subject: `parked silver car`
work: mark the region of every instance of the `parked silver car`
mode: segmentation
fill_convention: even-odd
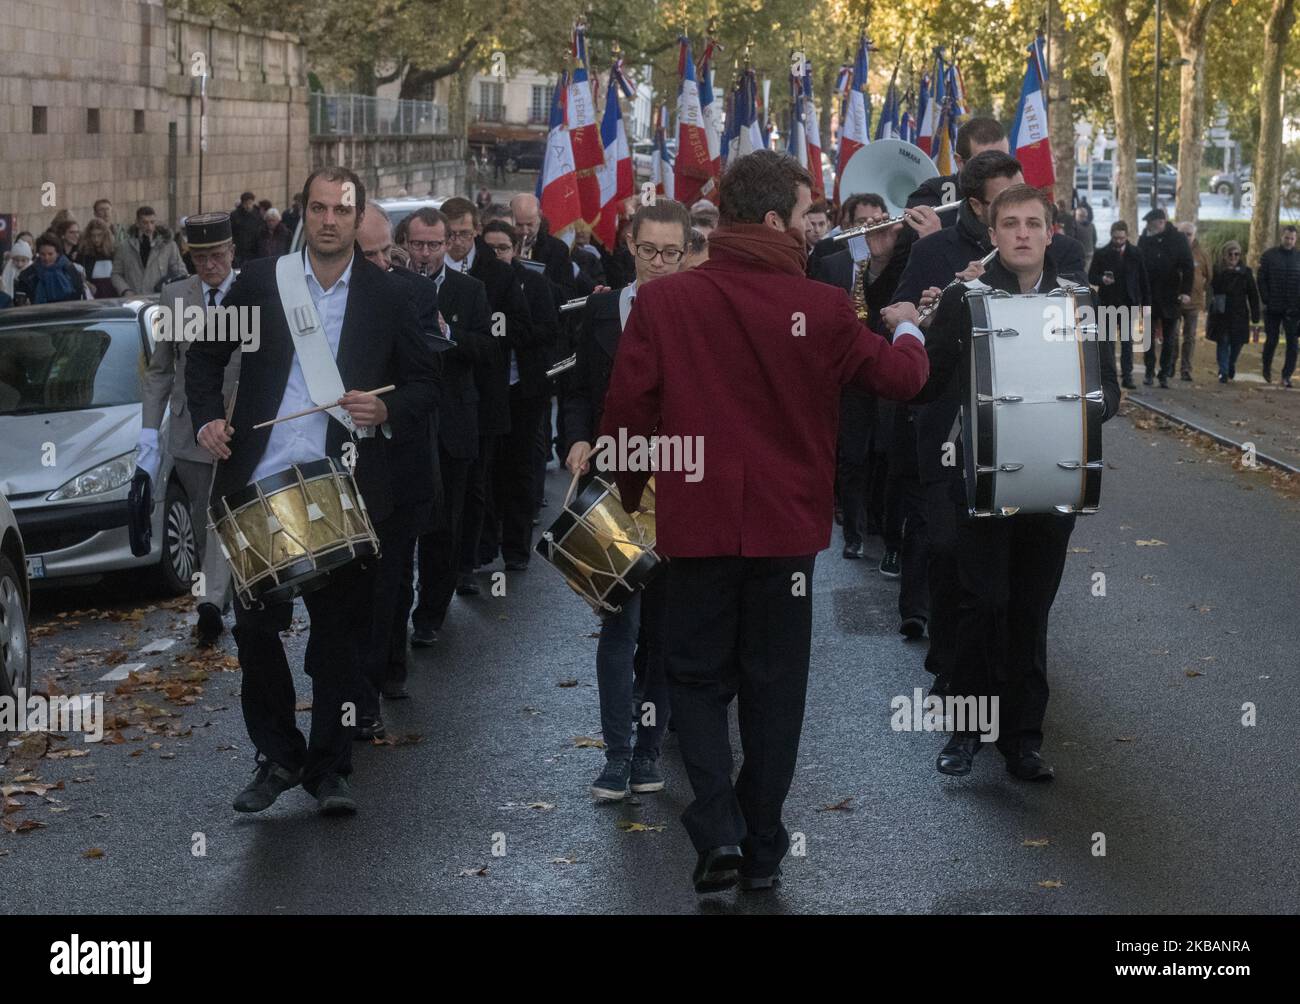
[[[148,325],[157,305],[153,298],[84,301],[0,310],[0,493],[9,499],[25,544],[29,577],[36,586],[48,580],[134,569],[152,571],[159,585],[175,595],[189,590],[196,563],[196,538],[185,493],[172,473],[172,459],[164,448],[153,504],[151,553],[137,558],[130,552],[127,497],[135,470],[141,422],[141,382],[152,346]],[[167,443],[165,427],[158,440]]]
[[[23,543],[16,519],[4,496],[0,494],[0,696],[15,696],[16,690],[30,691],[30,649],[28,629],[29,592]]]

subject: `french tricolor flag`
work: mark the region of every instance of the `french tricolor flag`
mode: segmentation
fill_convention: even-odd
[[[711,38],[707,43],[702,59],[697,69],[699,92],[703,116],[703,122],[712,164],[711,172],[714,179],[719,178],[722,170],[723,142],[723,104],[722,95],[714,90],[712,75],[712,55],[715,49],[721,51],[722,47]]]
[[[804,169],[809,168],[807,139],[804,121],[805,107],[802,98],[802,79],[791,72],[790,77],[791,103],[790,115],[791,121],[786,150]]]
[[[713,177],[713,160],[708,141],[689,37],[679,36],[679,72],[680,78],[677,114],[677,150],[674,173],[677,194],[675,198],[689,205],[699,199],[703,186]]]
[[[802,84],[802,98],[804,105],[804,127],[806,138],[808,165],[814,182],[812,195],[815,201],[825,199],[824,180],[822,168],[822,150],[820,142],[818,115],[813,93],[813,82],[811,62],[805,60]]]
[[[565,124],[565,96],[567,89],[567,73],[562,71],[558,85],[554,90],[547,141],[542,170],[539,174],[536,190],[542,213],[548,221],[551,233],[555,235],[581,218],[581,207],[571,140]]]
[[[918,102],[918,110],[913,125],[915,135],[913,142],[928,155],[931,151],[931,140],[933,135],[934,117],[937,109],[930,96],[930,76],[927,72],[922,77]]]
[[[839,201],[839,179],[853,154],[870,141],[869,131],[870,127],[868,95],[868,78],[869,62],[867,37],[861,34],[857,55],[851,74],[848,91],[843,110],[834,197]]]
[[[632,162],[619,100],[620,90],[628,99],[634,97],[634,90],[622,71],[622,59],[614,61],[610,75],[605,107],[600,129],[604,152],[604,162],[597,172],[600,188],[600,215],[593,231],[606,249],[612,250],[616,237],[619,209],[622,201],[634,194],[634,178]]]
[[[745,71],[742,81],[739,102],[740,129],[737,155],[741,156],[766,148],[764,133],[759,117],[759,92],[757,76],[754,70],[750,69]]]
[[[1036,42],[1028,47],[1030,51],[1015,120],[1010,136],[1011,153],[1022,164],[1025,183],[1037,188],[1048,188],[1055,184],[1053,157],[1048,127],[1040,51]]]
[[[675,199],[675,181],[673,163],[667,147],[666,136],[669,113],[666,105],[662,105],[659,110],[654,131],[654,149],[651,162],[651,179],[655,186],[655,193],[669,199]]]
[[[585,41],[585,31],[580,27],[574,29],[572,45],[574,64],[572,79],[568,87],[566,121],[573,149],[574,166],[579,171],[600,166],[603,162],[603,149],[596,117],[594,97],[588,71]]]

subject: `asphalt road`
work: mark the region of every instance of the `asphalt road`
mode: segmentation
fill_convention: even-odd
[[[690,795],[672,736],[665,751],[667,791],[619,805],[594,805],[587,791],[603,755],[574,741],[599,735],[592,614],[543,563],[509,577],[506,597],[457,601],[438,647],[413,653],[412,701],[386,705],[390,734],[417,735],[418,742],[358,748],[354,779],[363,811],[353,819],[325,820],[300,788],[257,817],[236,815],[229,802],[249,777],[253,758],[238,709],[239,672],[212,666],[179,689],[116,696],[107,710],[161,731],[122,728],[123,743],[88,746],[89,756],[37,760],[30,773],[64,789],[14,797],[23,806],[4,819],[47,824],[30,832],[0,833],[0,911],[28,912],[631,913],[755,912],[1052,913],[1295,912],[1300,902],[1294,835],[1300,827],[1295,753],[1300,732],[1296,557],[1300,552],[1300,504],[1265,473],[1233,470],[1227,458],[1137,417],[1119,416],[1107,426],[1103,510],[1079,521],[1051,626],[1046,757],[1058,770],[1055,783],[1035,787],[1009,779],[992,750],[979,757],[969,779],[945,778],[932,768],[942,737],[890,730],[890,699],[928,685],[923,648],[897,636],[896,585],[866,562],[842,561],[837,543],[819,558],[813,585],[816,624],[807,719],[786,825],[805,837],[806,855],[786,859],[786,883],[777,893],[696,897],[688,880],[695,855],[677,818]],[[55,629],[35,641],[36,677],[72,693],[115,687],[95,682],[115,665],[162,669],[160,684],[193,673],[186,615],[114,584],[41,597],[34,619]],[[12,746],[0,774],[9,783],[21,772]],[[291,662],[299,661],[306,634],[291,636]],[[1241,725],[1246,701],[1257,708],[1257,725]],[[138,654],[149,642],[175,642],[162,653]],[[1106,575],[1106,596],[1091,595],[1097,571]],[[562,496],[561,475],[551,471],[550,499]],[[91,607],[129,619],[114,621],[79,612]],[[664,828],[625,833],[623,820]],[[880,558],[880,538],[869,539],[868,558]],[[179,718],[145,718],[162,708]]]

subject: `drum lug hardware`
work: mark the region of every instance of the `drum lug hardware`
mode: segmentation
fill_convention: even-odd
[[[997,471],[1006,473],[1015,472],[1022,470],[1024,466],[1022,463],[1004,463],[998,465]]]
[[[1071,393],[1069,394],[1060,394],[1056,395],[1056,400],[1061,401],[1077,401],[1081,400],[1081,395],[1076,393]]]
[[[1020,506],[1003,506],[1001,509],[1001,516],[1012,516],[1018,513]]]
[[[1097,402],[1104,402],[1104,393],[1100,390],[1096,390],[1092,391],[1089,391],[1085,396],[1088,401]]]
[[[976,470],[977,474],[991,474],[997,472],[999,468],[992,466],[977,466]]]
[[[990,287],[986,295],[992,298],[1002,299],[1003,298],[1010,298],[1013,294],[1007,291]]]
[[[1058,467],[1067,470],[1100,470],[1104,468],[1102,462],[1097,461],[1084,463],[1077,461],[1058,461]]]
[[[996,337],[1013,337],[1019,335],[1019,331],[1015,329],[1005,328],[997,328],[979,327],[972,327],[972,336],[982,336],[993,335]]]
[[[1053,506],[1057,512],[1064,514],[1072,514],[1077,511],[1075,506],[1067,504]]]
[[[995,399],[1001,403],[1021,403],[1025,399],[1021,396],[1015,395],[1003,395]]]

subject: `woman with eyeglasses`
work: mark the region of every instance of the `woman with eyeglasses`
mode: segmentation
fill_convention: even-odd
[[[1210,310],[1207,337],[1216,342],[1220,383],[1227,383],[1235,378],[1235,366],[1243,345],[1249,340],[1251,327],[1258,326],[1260,319],[1260,299],[1252,270],[1244,264],[1241,246],[1231,239],[1222,246],[1212,281]]]

